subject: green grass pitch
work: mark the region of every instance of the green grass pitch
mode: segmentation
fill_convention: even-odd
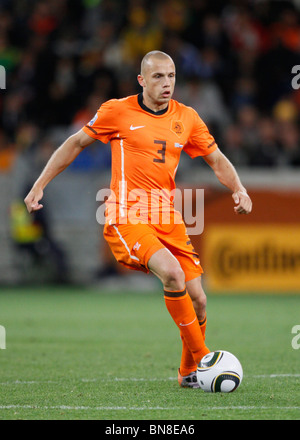
[[[55,419],[140,420],[219,420],[232,419],[258,420],[300,419],[300,350],[292,348],[292,328],[300,322],[300,296],[264,296],[254,295],[234,296],[208,295],[208,309],[207,344],[210,349],[223,349],[233,352],[241,361],[244,371],[244,379],[238,390],[229,394],[208,394],[200,390],[180,389],[176,378],[181,348],[178,331],[165,307],[162,293],[158,291],[153,293],[107,292],[89,288],[8,288],[0,288],[0,324],[6,328],[6,349],[0,349],[1,376],[0,381],[0,420],[25,419],[51,420]]]

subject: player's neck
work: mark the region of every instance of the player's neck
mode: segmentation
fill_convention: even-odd
[[[138,94],[138,102],[141,108],[145,111],[151,114],[159,116],[162,115],[168,111],[168,103],[167,106],[163,109],[158,111],[154,111],[147,106],[145,104],[143,98],[143,93],[139,93],[141,94]]]
[[[161,104],[157,103],[149,98],[146,94],[142,93],[143,101],[143,103],[147,108],[156,113],[161,111],[167,109],[169,102],[168,102]]]

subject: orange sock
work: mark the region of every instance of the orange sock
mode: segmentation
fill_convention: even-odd
[[[182,332],[181,331],[180,335],[182,342],[182,351],[180,368],[180,372],[182,376],[186,376],[197,369],[197,365],[194,360],[193,356],[186,343],[183,336]],[[206,321],[207,323],[206,315],[205,313],[205,318],[201,321],[199,321],[199,325],[202,333],[203,339],[205,342]]]
[[[192,301],[185,288],[183,291],[164,291],[164,295],[166,306],[169,312],[180,331],[188,348],[192,355],[194,363],[197,365],[199,363],[203,356],[209,353],[209,349],[206,347],[196,314],[193,305]]]
[[[182,343],[182,350],[180,366],[180,373],[182,376],[186,376],[192,372],[197,370],[197,364],[194,360],[193,356],[186,343],[183,336],[182,332],[181,331],[180,335]]]

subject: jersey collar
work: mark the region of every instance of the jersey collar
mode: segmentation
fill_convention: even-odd
[[[146,106],[143,102],[143,93],[139,93],[141,94],[138,94],[138,102],[141,108],[149,113],[153,114],[154,115],[162,115],[168,111],[169,103],[168,105],[165,109],[155,112]]]

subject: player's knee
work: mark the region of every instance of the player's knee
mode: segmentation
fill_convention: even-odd
[[[177,265],[173,265],[167,268],[164,275],[164,286],[166,289],[175,290],[183,290],[185,286],[185,275],[180,265],[179,264]]]

